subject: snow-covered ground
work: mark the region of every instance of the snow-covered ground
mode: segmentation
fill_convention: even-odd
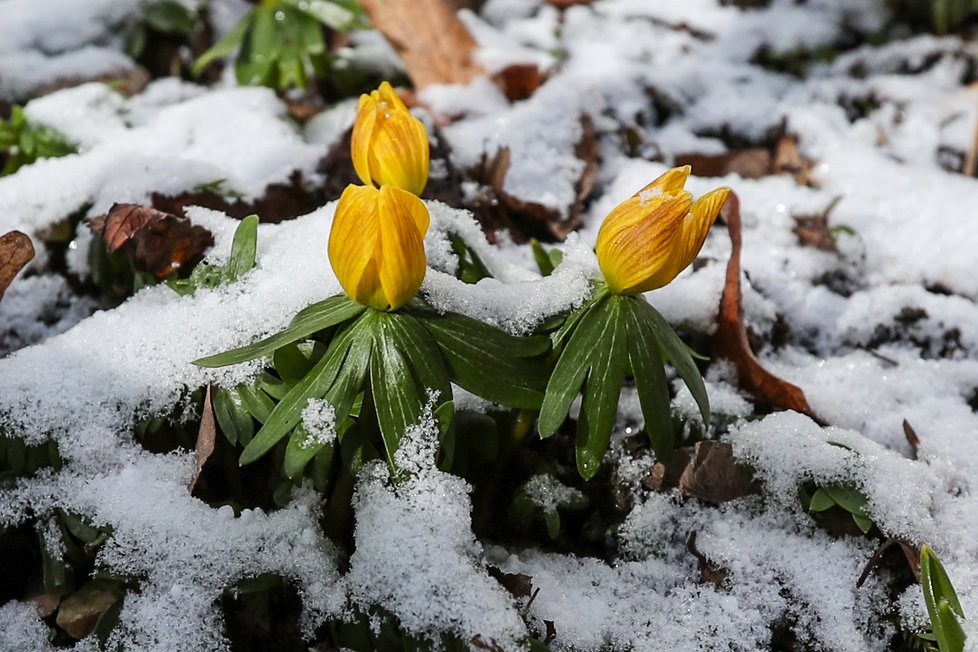
[[[458,167],[472,166],[504,145],[512,151],[504,191],[566,212],[584,165],[574,154],[586,114],[599,137],[601,158],[591,203],[554,276],[539,278],[526,246],[485,244],[469,214],[433,202],[428,274],[423,291],[432,303],[523,332],[583,300],[596,266],[591,248],[603,215],[683,155],[726,153],[735,142],[763,143],[780,130],[797,137],[800,153],[814,162],[808,187],[787,176],[690,178],[694,195],[727,184],[740,196],[744,225],[744,307],[749,326],[767,342],[776,328],[781,341],[758,352],[762,364],[802,388],[827,428],[792,412],[757,419],[726,362],[712,363],[706,376],[715,412],[731,424],[723,437],[764,483],[763,494],[713,506],[640,487],[653,460],[632,461],[621,446],[626,424],[641,421],[627,393],[609,460],[631,484],[635,507],[617,533],[620,555],[614,562],[481,542],[472,534],[470,486],[432,465],[430,418],[410,433],[404,455],[416,474],[394,491],[380,466],[366,469],[357,484],[355,552],[346,571],[319,525],[321,496],[307,486],[277,512],[216,510],[186,492],[195,464],[191,451],[153,455],[134,440],[134,421],[187,405],[188,388],[245,381],[257,366],[204,370],[190,361],[276,331],[303,307],[340,290],[324,255],[334,203],[280,224],[260,226],[257,268],[235,284],[180,297],[165,286],[146,288],[113,310],[99,311],[53,275],[21,275],[0,303],[0,350],[22,348],[0,360],[0,428],[31,443],[56,440],[65,466],[0,488],[0,526],[45,521],[64,508],[113,531],[98,560],[109,571],[139,579],[140,590],[127,597],[113,639],[131,650],[221,649],[225,644],[218,599],[240,579],[271,571],[294,581],[302,600],[304,632],[359,607],[382,604],[410,633],[434,637],[443,630],[516,649],[524,636],[555,628],[554,650],[767,650],[774,625],[789,624],[802,649],[886,650],[898,619],[911,627],[927,622],[919,587],[912,585],[893,603],[884,571],[857,588],[855,582],[881,540],[828,534],[802,508],[796,493],[803,482],[855,484],[869,498],[867,513],[885,535],[936,548],[962,601],[970,645],[978,644],[978,382],[978,181],[945,168],[948,153],[963,156],[970,145],[978,112],[978,47],[954,37],[910,36],[884,45],[851,47],[886,24],[882,1],[778,0],[762,10],[743,10],[711,0],[602,0],[561,11],[539,0],[489,0],[479,15],[465,14],[490,70],[520,60],[551,67],[552,75],[529,99],[511,104],[489,83],[426,89],[419,97],[432,112],[460,117],[442,131]],[[319,183],[317,164],[350,114],[299,130],[271,90],[223,85],[212,89],[166,78],[127,100],[100,83],[61,90],[27,103],[27,117],[60,130],[80,145],[78,154],[38,162],[0,180],[0,234],[16,228],[35,235],[81,209],[93,216],[116,202],[148,202],[151,192],[176,193],[222,179],[224,189],[250,199],[299,170],[307,182]],[[27,93],[35,59],[96,75],[129,64],[112,29],[139,8],[134,0],[0,1],[0,99]],[[713,332],[730,247],[726,229],[715,226],[701,254],[701,265],[646,297],[673,322],[705,335]],[[47,650],[47,629],[27,601],[0,605],[0,650]],[[839,45],[848,51],[795,77],[755,63],[762,47],[776,55]],[[446,231],[461,232],[496,278],[469,286],[454,279]],[[833,204],[828,225],[848,227],[834,252],[803,246],[793,231],[796,216],[818,215]],[[236,221],[212,210],[191,209],[190,218],[216,235],[209,261],[226,259]],[[488,575],[488,565],[531,576],[537,597],[514,599]],[[684,541],[692,531],[699,551],[728,574],[722,586],[703,582]],[[87,229],[82,227],[67,256],[72,272],[86,274]],[[907,419],[921,441],[915,460],[902,430]],[[692,400],[679,383],[675,408],[688,411]],[[638,148],[625,155],[625,131],[638,134]],[[235,2],[216,3],[234,16]]]

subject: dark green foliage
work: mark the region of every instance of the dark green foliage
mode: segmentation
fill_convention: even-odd
[[[22,167],[33,163],[39,159],[65,156],[77,152],[76,145],[61,133],[49,127],[32,124],[28,120],[21,106],[14,106],[9,120],[0,120],[0,152],[6,152],[5,163],[0,172],[0,176],[12,174]]]

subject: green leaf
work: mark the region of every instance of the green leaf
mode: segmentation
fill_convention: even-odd
[[[258,388],[244,384],[238,387],[238,393],[245,409],[259,422],[264,423],[268,420],[271,413],[275,409],[275,404],[270,397]]]
[[[192,73],[195,77],[199,77],[207,67],[215,60],[227,57],[232,54],[241,46],[243,39],[255,18],[257,8],[251,10],[236,24],[234,28],[208,50],[195,60],[192,67]]]
[[[312,18],[337,31],[347,31],[353,26],[356,19],[356,14],[334,2],[326,0],[283,0],[284,3],[295,7]]]
[[[942,564],[929,546],[925,545],[921,547],[920,563],[921,581],[925,602],[931,621],[933,633],[941,652],[961,652],[964,648],[965,635],[956,617],[964,618],[963,611],[949,578]]]
[[[376,334],[374,350],[371,356],[370,375],[370,384],[377,418],[391,468],[396,469],[394,457],[400,442],[408,427],[419,422],[424,399],[416,384],[411,368],[401,352],[402,343],[391,333],[388,319],[383,322],[382,327]]]
[[[325,300],[309,306],[298,313],[285,330],[246,346],[196,360],[194,364],[203,367],[219,367],[249,361],[263,356],[285,345],[296,341],[317,332],[349,320],[363,313],[366,307],[356,303],[344,295],[336,295]]]
[[[257,215],[253,214],[244,218],[236,229],[228,262],[225,271],[228,282],[234,282],[255,266],[257,247],[257,228],[260,220]]]
[[[297,343],[293,342],[275,350],[273,357],[273,366],[283,381],[289,385],[295,385],[307,374],[313,365],[300,349]]]
[[[853,513],[851,515],[854,522],[863,534],[868,534],[874,524],[870,518],[866,516]]]
[[[621,387],[627,371],[627,334],[621,316],[621,305],[628,298],[612,296],[602,309],[607,315],[608,330],[604,342],[594,350],[590,372],[584,383],[582,407],[579,416],[576,444],[576,454],[578,470],[582,477],[589,479],[595,475],[608,448],[616,419]]]
[[[556,539],[560,532],[561,524],[561,520],[559,514],[556,510],[545,510],[543,513],[543,517],[545,522],[548,535],[551,540]]]
[[[146,23],[151,27],[159,32],[175,34],[191,34],[194,30],[197,18],[195,12],[176,1],[169,0],[151,4],[146,8],[143,16]]]
[[[280,33],[275,15],[278,10],[275,6],[265,4],[257,6],[251,29],[244,39],[235,70],[237,80],[241,85],[256,84],[274,86],[273,71],[279,57],[281,48]]]
[[[813,494],[808,507],[809,511],[815,512],[819,512],[827,510],[835,506],[836,502],[832,498],[823,488],[819,488]]]
[[[855,515],[866,516],[865,507],[868,501],[865,495],[854,487],[847,485],[829,485],[821,489],[830,496],[833,501],[847,511]]]
[[[256,460],[269,450],[291,431],[300,420],[302,411],[306,408],[309,399],[323,397],[333,384],[340,372],[351,346],[369,327],[371,321],[369,313],[336,336],[323,357],[301,381],[297,383],[274,409],[261,429],[244,450],[239,461],[242,466]]]
[[[238,444],[245,445],[250,441],[254,434],[254,422],[252,417],[245,408],[236,389],[218,388],[213,391],[212,401],[216,419],[221,430],[232,445]]]
[[[703,380],[690,354],[689,350],[662,315],[643,299],[636,298],[633,305],[638,307],[636,313],[643,316],[647,327],[651,329],[668,359],[689,389],[700,410],[704,425],[708,425],[710,421],[710,411],[709,400]]]
[[[462,315],[450,314],[441,316],[421,316],[420,322],[436,340],[451,371],[453,382],[490,401],[521,408],[538,408],[542,399],[541,391],[546,385],[546,374],[541,364],[524,359],[544,353],[550,347],[547,337],[519,337],[510,335],[496,328]]]
[[[636,311],[634,299],[630,298],[620,304],[627,333],[629,363],[642,411],[645,429],[650,438],[651,446],[658,461],[668,462],[672,455],[675,445],[671,415],[671,400],[659,344],[650,331],[645,327],[641,317]]]
[[[579,315],[573,314],[567,318],[575,320],[575,326],[566,345],[560,355],[547,385],[538,423],[538,430],[541,437],[545,438],[554,434],[565,420],[572,404],[586,378],[589,369],[598,350],[606,345],[608,334],[613,327],[610,321],[610,311],[607,307],[607,295],[603,295],[599,300],[580,309]]]
[[[452,396],[449,373],[440,349],[428,331],[412,315],[392,313],[388,317],[386,326],[399,345],[415,375],[421,389],[435,389],[439,394],[439,402],[449,401]]]

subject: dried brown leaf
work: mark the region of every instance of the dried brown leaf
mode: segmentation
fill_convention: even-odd
[[[217,428],[212,402],[211,385],[207,384],[202,411],[202,416],[195,448],[195,469],[191,480],[188,486],[188,492],[193,492],[202,470],[215,448]]]
[[[718,504],[745,496],[759,493],[760,488],[749,469],[736,463],[733,457],[731,444],[713,441],[703,441],[696,444],[693,458],[684,471],[678,483],[679,489],[685,494],[713,504]]]
[[[95,626],[99,617],[121,598],[124,592],[122,587],[119,583],[100,579],[95,579],[85,584],[76,592],[62,601],[56,620],[57,625],[75,639],[81,639],[91,633]]]
[[[902,424],[906,440],[912,449],[912,459],[916,460],[918,456],[918,453],[921,441],[915,430],[905,418]]]
[[[676,157],[676,165],[691,165],[698,176],[717,177],[735,173],[746,179],[757,179],[771,174],[772,166],[772,157],[767,148],[751,148],[715,155],[690,154]]]
[[[507,98],[511,101],[517,101],[529,98],[545,80],[547,76],[535,63],[516,63],[507,66],[492,76],[493,80]]]
[[[679,481],[691,460],[687,452],[683,448],[675,451],[667,464],[657,462],[652,468],[649,473],[642,481],[643,486],[654,491],[666,491],[679,487]]]
[[[204,253],[214,242],[212,234],[203,227],[192,225],[189,219],[157,210],[153,208],[132,204],[113,204],[108,213],[90,218],[89,222],[92,232],[103,239],[110,253],[123,248],[136,270],[153,274],[157,279],[162,279],[185,268],[193,266],[203,258]]]
[[[731,255],[726,272],[725,286],[721,297],[717,328],[713,342],[714,355],[733,361],[736,368],[741,386],[753,395],[758,401],[775,407],[794,410],[807,415],[818,421],[808,403],[803,391],[796,386],[774,375],[762,367],[750,348],[743,320],[741,301],[741,279],[740,258],[742,246],[739,200],[735,192],[731,192],[721,213],[727,225],[732,245]]]
[[[784,136],[779,139],[775,148],[773,164],[773,172],[777,174],[789,174],[794,177],[796,182],[801,185],[811,185],[810,171],[813,165],[812,161],[802,156],[799,151],[797,138],[790,136]]]
[[[702,584],[707,583],[711,583],[719,588],[723,587],[727,579],[728,571],[710,561],[703,553],[699,551],[696,545],[696,541],[697,535],[696,531],[691,531],[686,542],[687,551],[697,559],[700,576],[699,582]]]
[[[532,577],[521,573],[507,573],[494,566],[488,566],[488,574],[495,579],[511,594],[516,597],[529,597],[533,594]]]
[[[454,4],[441,0],[361,0],[361,4],[365,10],[373,26],[381,32],[399,54],[416,90],[434,84],[466,84],[485,73],[474,57],[478,44],[459,19]]]
[[[15,230],[0,236],[0,299],[9,285],[24,266],[34,258],[35,252],[31,238],[22,232]]]

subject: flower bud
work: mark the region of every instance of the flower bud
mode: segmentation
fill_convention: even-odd
[[[668,170],[643,189],[616,207],[605,219],[599,231],[596,247],[598,262],[610,290],[616,294],[637,294],[665,286],[694,260],[729,193],[729,188],[723,187],[713,190],[694,202],[690,193],[683,188],[690,171],[689,165]]]
[[[347,295],[359,303],[380,310],[393,310],[403,305],[415,296],[425,276],[426,264],[423,240],[429,224],[429,214],[426,206],[418,197],[398,187],[384,185],[379,188],[350,184],[343,192],[337,205],[328,245],[329,260],[336,276]]]
[[[427,133],[423,124],[410,113],[389,83],[383,82],[378,89],[367,95],[361,95],[351,138],[351,149],[353,164],[356,172],[364,184],[378,186],[391,185],[417,195],[422,192],[427,182],[429,170],[429,146]]]

